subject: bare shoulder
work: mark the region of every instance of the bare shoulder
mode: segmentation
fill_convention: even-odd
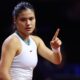
[[[17,54],[20,49],[19,50],[19,45],[20,45],[19,41],[16,35],[13,34],[15,33],[12,34],[8,37],[7,37],[3,43],[1,52],[1,56],[0,69],[0,70],[4,71],[2,70],[6,71],[4,70],[9,70],[9,69],[14,58]],[[6,63],[7,62],[9,63]]]
[[[12,47],[10,46],[16,47],[14,46],[18,47],[16,46],[20,45],[20,43],[18,39],[14,34],[15,33],[12,34],[5,39],[2,46],[6,46],[5,47],[9,46]]]
[[[35,35],[31,35],[31,37],[37,40],[41,40],[41,38],[40,37]]]
[[[32,39],[36,42],[37,46],[41,43],[43,43],[43,41],[39,36],[31,35]]]

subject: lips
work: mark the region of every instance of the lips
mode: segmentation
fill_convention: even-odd
[[[24,28],[28,31],[30,31],[32,29],[30,28]]]

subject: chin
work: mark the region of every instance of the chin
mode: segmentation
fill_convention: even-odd
[[[33,30],[29,30],[31,31],[26,31],[26,34],[29,35],[33,33]]]
[[[28,35],[32,34],[32,32],[26,32],[26,35]]]

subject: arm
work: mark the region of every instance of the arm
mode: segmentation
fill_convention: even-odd
[[[55,37],[56,38],[52,39],[51,43],[50,41],[51,47],[53,49],[50,49],[47,47],[46,46],[42,40],[43,39],[38,38],[39,43],[38,47],[38,51],[40,55],[51,62],[55,64],[60,64],[62,60],[62,57],[60,49],[61,43],[61,41],[58,37],[57,39],[57,35],[53,37]]]
[[[8,39],[3,43],[2,48],[1,58],[0,65],[0,80],[11,80],[11,78],[9,72],[10,67],[14,57],[17,50],[17,49],[16,45],[17,47],[16,43],[17,43],[15,39],[11,40],[13,39]]]

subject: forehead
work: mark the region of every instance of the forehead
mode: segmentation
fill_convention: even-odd
[[[25,9],[27,10],[23,10],[19,13],[18,17],[34,17],[35,15],[33,10],[31,9]]]

